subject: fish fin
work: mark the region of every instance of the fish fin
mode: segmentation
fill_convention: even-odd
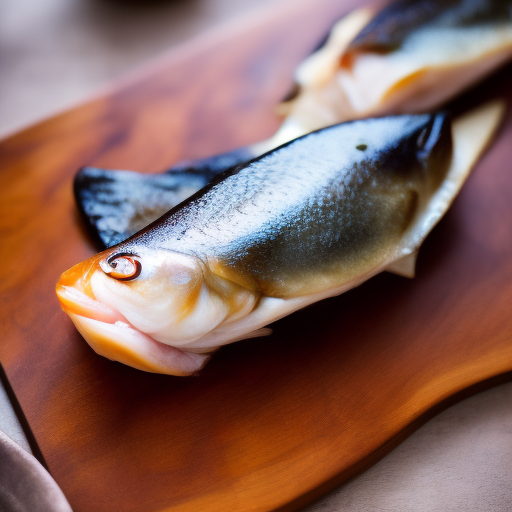
[[[262,337],[267,336],[272,334],[272,329],[268,328],[261,328],[251,332],[245,333],[233,339],[230,339],[229,342],[230,343],[246,339],[253,338]]]
[[[254,147],[248,146],[205,158],[180,162],[162,173],[140,173],[132,171],[102,169],[90,167],[81,168],[75,177],[74,188],[76,203],[90,233],[102,249],[110,247],[124,240],[163,215],[175,206],[206,185],[223,172],[256,156]]]
[[[189,176],[185,172],[173,174],[166,173],[156,174],[146,174],[121,170],[114,171],[84,166],[77,174],[74,181],[74,190],[77,206],[90,233],[102,249],[111,247],[124,240],[164,214],[174,206],[206,184],[209,180],[205,177]]]
[[[506,109],[506,103],[500,99],[486,103],[454,119],[453,126],[454,156],[451,167],[452,171],[449,177],[456,189],[452,195],[455,196],[478,160],[488,145],[491,139],[495,134],[504,116]]]
[[[404,277],[411,278],[415,278],[415,272],[416,262],[418,254],[418,250],[415,251],[391,263],[386,269],[387,272],[393,273]]]
[[[503,118],[506,108],[506,102],[497,99],[484,104],[454,119],[452,126],[453,154],[449,169],[444,181],[434,195],[427,208],[418,217],[405,240],[404,247],[414,251],[418,248],[428,234],[443,216],[450,206],[476,163],[487,147],[490,141],[495,134]]]

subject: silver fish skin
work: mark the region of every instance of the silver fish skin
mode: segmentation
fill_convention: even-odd
[[[79,170],[74,180],[73,186],[76,203],[87,228],[92,237],[101,249],[114,246],[140,230],[209,183],[212,179],[231,167],[258,156],[248,147],[237,149],[218,155],[191,161],[183,161],[160,173],[142,173],[124,170],[109,170],[92,167],[85,167]]]
[[[286,118],[280,130],[269,140],[208,158],[178,164],[162,174],[144,174],[83,168],[75,178],[75,194],[79,210],[90,232],[102,248],[110,247],[129,237],[232,166],[246,161],[310,131],[347,120],[379,115],[423,112],[435,109],[500,66],[512,57],[512,0],[397,0],[378,9],[371,6],[355,10],[337,22],[328,36],[312,55],[298,67],[294,92],[277,108]]]
[[[422,207],[444,178],[451,156],[450,121],[444,113],[411,116],[400,116],[352,122],[320,130],[291,142],[223,175],[219,180],[184,202],[141,233],[116,247],[117,253],[136,254],[141,246],[193,255],[206,263],[213,260],[223,268],[223,274],[270,297],[290,297],[318,292],[327,281],[344,282],[390,258],[400,239]]]

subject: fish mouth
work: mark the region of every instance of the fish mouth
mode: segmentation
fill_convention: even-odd
[[[132,325],[120,312],[96,299],[89,284],[90,277],[95,271],[99,271],[96,266],[97,261],[90,262],[90,260],[73,267],[62,275],[56,287],[56,292],[64,312],[68,314],[77,329],[94,351],[100,355],[143,371],[171,375],[184,376],[193,374],[201,369],[211,356],[207,354],[188,352],[155,340]],[[86,263],[91,268],[85,268]]]

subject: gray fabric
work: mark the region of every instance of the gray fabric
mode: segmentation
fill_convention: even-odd
[[[28,452],[32,453],[27,439],[23,431],[20,423],[11,404],[4,387],[0,380],[0,430],[6,434]]]
[[[5,512],[73,512],[59,487],[40,463],[6,435],[0,432],[0,511]]]

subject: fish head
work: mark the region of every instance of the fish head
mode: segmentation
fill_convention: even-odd
[[[225,278],[215,275],[206,263],[197,257],[167,250],[133,246],[127,251],[116,246],[76,265],[62,274],[56,289],[62,308],[70,317],[81,334],[96,352],[108,358],[147,371],[177,375],[187,375],[199,370],[209,357],[208,352],[218,347],[202,347],[198,341],[207,336],[220,325],[252,311],[257,301],[256,293]]]

